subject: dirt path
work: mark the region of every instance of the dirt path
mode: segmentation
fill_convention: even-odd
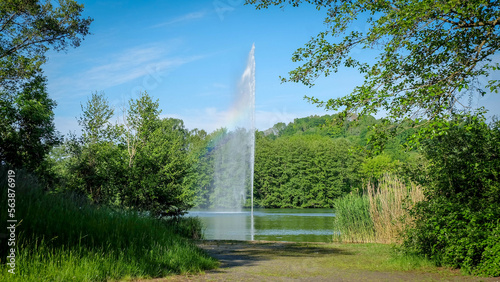
[[[154,282],[163,281],[499,281],[500,278],[481,278],[462,276],[457,272],[444,269],[440,270],[435,268],[431,270],[395,271],[391,270],[390,264],[385,264],[384,255],[376,256],[366,261],[366,252],[359,247],[344,247],[344,245],[320,244],[305,244],[274,242],[209,241],[205,241],[199,244],[204,249],[212,256],[218,259],[221,263],[220,268],[200,275],[176,276],[163,279],[149,280]]]

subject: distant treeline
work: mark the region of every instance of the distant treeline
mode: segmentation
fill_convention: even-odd
[[[406,135],[397,136],[386,143],[382,153],[372,157],[365,149],[371,128],[382,122],[370,116],[358,119],[353,115],[341,126],[334,124],[335,115],[300,117],[289,124],[279,123],[264,132],[259,132],[256,144],[255,185],[257,204],[264,207],[298,207],[302,208],[323,207],[333,207],[333,200],[353,191],[359,191],[365,182],[378,180],[384,173],[391,172],[407,178],[419,167],[425,166],[425,161],[415,152],[405,152],[401,144],[406,142]]]
[[[405,152],[402,146],[408,134],[397,136],[386,144],[383,152],[373,157],[364,150],[371,127],[382,122],[372,117],[366,117],[358,120],[352,117],[341,126],[333,125],[334,115],[300,117],[288,124],[278,123],[271,128],[263,131],[256,131],[254,190],[254,206],[280,208],[333,208],[333,200],[350,192],[360,190],[364,182],[375,181],[385,173],[391,172],[407,179],[425,166],[425,160],[415,152]],[[197,207],[208,208],[215,206],[219,193],[213,193],[217,190],[214,180],[214,147],[220,144],[214,140],[232,134],[223,128],[210,134],[200,131],[193,132],[192,140],[196,140],[193,147],[198,152],[192,173],[192,188],[196,196],[194,202]],[[230,173],[234,168],[230,162],[226,162],[221,173]],[[247,196],[246,207],[251,204]]]

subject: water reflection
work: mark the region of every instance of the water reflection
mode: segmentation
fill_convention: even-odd
[[[250,211],[234,212],[189,211],[189,216],[197,216],[202,222],[204,226],[204,235],[206,239],[237,240],[263,240],[282,241],[305,242],[330,242],[333,234],[332,223],[334,215],[332,209],[311,209],[307,210],[287,209],[255,209],[253,215]]]

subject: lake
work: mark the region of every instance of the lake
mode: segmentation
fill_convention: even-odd
[[[333,233],[333,220],[334,214],[332,209],[255,209],[252,218],[250,210],[244,210],[240,212],[223,212],[192,210],[187,215],[198,217],[204,226],[203,234],[205,239],[228,240],[262,240],[277,241],[300,242],[331,242]]]

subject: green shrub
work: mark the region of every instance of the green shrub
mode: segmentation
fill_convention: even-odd
[[[500,122],[495,122],[489,127],[482,116],[456,116],[454,120],[442,122],[439,129],[443,134],[425,142],[423,147],[425,156],[431,161],[429,169],[431,182],[429,188],[426,192],[427,200],[419,203],[414,210],[414,215],[417,219],[414,228],[408,230],[405,236],[404,246],[407,251],[423,255],[432,259],[435,263],[460,268],[465,272],[491,276],[500,275],[500,265],[498,261],[499,244],[500,192]]]
[[[475,274],[495,277],[500,276],[500,226],[497,222],[496,228],[490,233],[488,237],[485,241],[485,246],[484,251],[482,254],[481,262],[478,265]]]

